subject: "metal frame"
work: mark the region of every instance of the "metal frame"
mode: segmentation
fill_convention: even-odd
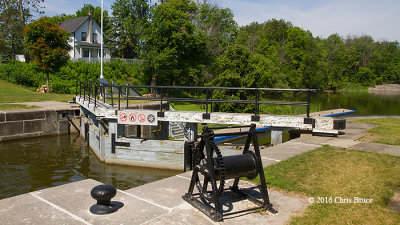
[[[248,132],[238,132],[219,134],[214,134],[213,129],[222,129],[226,127],[212,128],[205,127],[200,139],[199,148],[203,152],[205,147],[207,164],[210,164],[208,174],[210,176],[207,181],[211,183],[212,190],[210,192],[213,197],[212,202],[208,202],[204,199],[195,198],[201,194],[199,193],[194,193],[195,183],[199,181],[199,175],[200,171],[198,166],[194,166],[193,169],[190,185],[187,193],[182,198],[187,202],[202,212],[216,222],[223,220],[224,215],[218,192],[214,168],[213,151],[211,147],[211,143],[216,136],[225,136],[230,135],[230,136],[247,134],[247,138],[245,146],[242,154],[249,152],[250,145],[252,142],[256,159],[256,165],[257,173],[260,178],[261,184],[258,186],[263,197],[263,201],[260,200],[246,193],[239,188],[239,182],[240,178],[236,178],[232,186],[224,190],[229,190],[242,196],[247,198],[250,201],[259,206],[250,209],[227,213],[225,213],[225,216],[260,209],[265,209],[275,213],[277,213],[270,202],[266,183],[263,168],[257,137],[256,124],[252,124],[249,126],[244,126],[228,127],[231,128],[250,128]],[[214,203],[214,207],[210,206]]]
[[[96,108],[99,102],[103,103],[107,103],[107,99],[111,99],[111,106],[114,107],[114,103],[117,101],[118,110],[121,110],[121,100],[126,100],[126,104],[125,108],[129,108],[129,100],[149,100],[160,101],[160,111],[158,114],[159,117],[163,117],[165,107],[162,106],[165,101],[169,105],[170,102],[190,102],[205,103],[205,112],[203,115],[203,119],[209,119],[210,115],[213,111],[213,103],[223,103],[246,104],[254,104],[254,116],[252,117],[252,121],[259,121],[260,105],[264,104],[273,105],[298,105],[307,107],[307,117],[309,119],[311,99],[311,93],[319,91],[316,89],[292,89],[270,88],[249,88],[227,87],[203,87],[181,86],[155,86],[119,85],[107,84],[96,82],[77,81],[76,96],[78,96],[78,85],[79,87],[79,100],[82,96],[82,86],[83,88],[83,96],[84,100],[93,101]],[[260,96],[261,92],[307,92],[307,102],[267,101],[260,100]],[[215,99],[213,96],[215,90],[224,90],[239,91],[241,90],[255,92],[255,100],[233,100]],[[197,90],[205,93],[206,98],[191,98],[171,97],[170,94],[173,90],[186,90]],[[145,88],[156,90],[156,93],[160,93],[158,97],[146,97],[140,96],[134,97],[128,95],[128,88],[140,89]],[[118,97],[114,97],[113,90],[118,90]],[[104,102],[101,101],[101,96],[104,96]],[[124,96],[122,90],[125,89],[126,93]],[[111,94],[108,93],[110,90]]]

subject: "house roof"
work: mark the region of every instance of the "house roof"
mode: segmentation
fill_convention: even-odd
[[[85,21],[89,19],[90,16],[86,16],[84,17],[80,17],[67,20],[63,22],[60,26],[60,27],[69,32],[75,32]]]
[[[101,46],[101,44],[100,43],[96,43],[84,42],[79,41],[75,43],[77,43],[77,45],[84,46],[92,47],[96,47],[100,48]],[[108,46],[104,44],[103,43],[103,48],[108,48]]]

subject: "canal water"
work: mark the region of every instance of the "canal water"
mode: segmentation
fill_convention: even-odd
[[[100,162],[84,143],[78,134],[36,138],[5,142],[0,142],[0,199],[80,180],[90,178],[100,182],[113,185],[120,189],[124,190],[167,177],[175,175],[179,171],[173,171],[134,167],[113,165],[107,165]],[[340,108],[352,109],[357,111],[355,115],[359,116],[378,115],[400,115],[400,95],[390,95],[370,94],[367,92],[343,92],[339,93],[317,93],[311,97],[312,108],[318,111]],[[259,140],[261,144],[269,143],[269,136],[267,135]],[[297,100],[305,101],[305,96],[299,96]],[[242,140],[237,140],[238,144]]]
[[[113,185],[119,189],[124,190],[174,175],[180,172],[174,171],[145,168],[104,164],[100,162],[96,156],[90,151],[78,134],[35,138],[14,141],[0,142],[0,199],[59,185],[89,178],[96,180],[100,182]]]
[[[366,91],[353,91],[351,92],[343,92],[331,93],[327,92],[321,93],[316,93],[312,95],[311,99],[311,103],[312,107],[314,106],[316,111],[320,111],[340,108],[356,110],[357,112],[353,116],[364,116],[387,115],[400,115],[400,96],[399,92],[395,93],[369,93]],[[305,97],[302,99],[305,100]]]

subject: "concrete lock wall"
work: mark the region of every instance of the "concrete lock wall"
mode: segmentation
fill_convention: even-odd
[[[0,111],[0,141],[15,140],[25,138],[43,136],[50,135],[54,135],[65,134],[71,132],[76,132],[73,128],[71,129],[69,124],[67,118],[62,116],[70,115],[74,115],[74,110],[61,111],[38,109],[29,109],[25,110],[18,110]],[[75,124],[79,124],[78,120],[74,120]]]
[[[92,150],[100,160],[106,163],[124,165],[147,167],[167,169],[178,170],[183,171],[184,157],[184,141],[166,140],[162,140],[166,134],[168,139],[168,122],[161,122],[163,126],[148,126],[118,125],[116,119],[101,119],[97,118],[89,111],[81,107],[81,134]],[[114,133],[115,135],[115,146],[113,150],[112,139]],[[124,146],[119,145],[121,142]]]

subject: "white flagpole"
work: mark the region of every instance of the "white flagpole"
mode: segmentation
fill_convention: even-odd
[[[103,0],[101,0],[101,71],[100,78],[104,78],[103,73]]]

